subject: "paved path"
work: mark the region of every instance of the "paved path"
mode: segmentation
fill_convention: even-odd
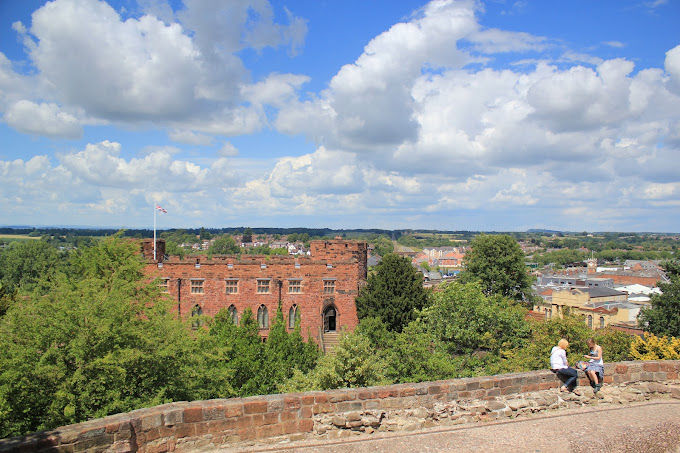
[[[591,452],[680,452],[680,402],[673,400],[658,400],[617,406],[583,407],[533,415],[505,421],[471,424],[403,433],[379,433],[374,435],[328,441],[309,440],[283,444],[251,447],[245,450],[241,447],[238,451],[268,452],[298,452],[302,453],[387,452],[393,453],[410,452],[568,452],[572,453]],[[237,450],[226,449],[221,451],[225,453]]]

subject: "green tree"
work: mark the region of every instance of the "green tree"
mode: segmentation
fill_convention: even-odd
[[[665,283],[661,281],[658,285],[663,294],[654,294],[651,299],[651,307],[641,310],[638,319],[638,323],[648,331],[659,336],[667,336],[680,337],[680,260],[662,262],[662,266],[666,273],[670,281]]]
[[[247,227],[242,237],[242,242],[247,243],[248,243],[252,242],[253,238],[253,232],[251,228],[249,227]]]
[[[394,252],[394,245],[392,241],[387,237],[383,235],[381,235],[374,239],[369,239],[369,241],[373,243],[375,255],[376,254],[381,257],[387,254]]]
[[[524,255],[518,243],[511,235],[493,235],[479,234],[471,243],[471,249],[467,252],[464,260],[465,270],[460,276],[460,280],[464,283],[475,281],[481,281],[484,292],[489,295],[496,294],[512,298],[517,301],[529,301],[531,297],[531,284],[532,280],[527,270],[524,260]]]
[[[343,333],[334,349],[332,354],[326,354],[320,358],[316,367],[306,374],[298,370],[295,371],[291,378],[279,386],[280,390],[286,392],[314,390],[323,390],[339,388],[351,388],[391,384],[386,375],[387,364],[384,359],[376,355],[369,341],[365,336],[355,333]]]
[[[203,227],[201,227],[199,234],[199,238],[202,240],[210,240],[212,237],[211,233],[210,233]]]
[[[19,291],[28,292],[38,289],[42,293],[52,284],[61,264],[60,252],[45,241],[39,240],[31,240],[29,241],[15,242],[0,255],[0,280],[7,292]]]
[[[454,377],[456,369],[447,353],[442,349],[441,345],[432,334],[426,331],[422,323],[414,321],[404,328],[402,332],[398,333],[386,352],[387,376],[390,381],[400,383],[419,382],[440,380]]]
[[[240,252],[240,248],[235,242],[233,238],[229,236],[223,236],[214,240],[208,250],[208,254],[237,254]]]
[[[179,256],[181,258],[179,259],[184,259],[185,253],[186,255],[186,250],[182,247],[181,247],[175,242],[170,240],[166,240],[166,246],[165,250],[166,254],[171,255]]]
[[[196,397],[215,397],[214,389],[228,387],[230,376],[223,375],[197,380],[196,371],[208,365],[186,325],[172,316],[156,284],[148,281],[144,274],[137,243],[121,240],[117,235],[101,241],[94,247],[80,251],[69,260],[69,272],[58,276],[49,292],[42,296],[34,294],[12,305],[0,322],[0,436],[9,436],[73,423],[177,400],[190,400]]]
[[[545,322],[539,321],[531,321],[531,341],[523,347],[517,349],[507,356],[506,372],[531,370],[549,368],[550,364],[550,354],[552,347],[556,345],[560,339],[565,338],[569,342],[568,357],[569,364],[573,366],[576,362],[583,359],[583,355],[588,352],[586,340],[593,335],[593,331],[586,326],[582,316],[565,313],[564,318],[553,318]]]
[[[595,333],[594,338],[597,344],[601,346],[603,350],[603,359],[608,362],[614,362],[630,360],[631,346],[634,338],[630,335],[620,331],[615,330],[610,327],[596,330]]]
[[[411,321],[415,319],[416,311],[426,306],[428,301],[428,294],[422,286],[422,276],[413,267],[407,259],[394,254],[387,254],[375,268],[375,272],[368,277],[367,283],[360,291],[356,299],[357,315],[360,320],[367,317],[380,317],[390,330],[399,332]]]
[[[0,318],[5,315],[7,311],[12,303],[14,294],[7,291],[6,288],[0,280]]]
[[[442,342],[449,353],[454,355],[463,354],[470,354],[476,351],[490,351],[498,354],[501,349],[508,349],[525,345],[530,335],[530,327],[525,320],[526,309],[518,305],[515,301],[497,294],[488,296],[484,293],[480,282],[466,283],[448,283],[433,294],[431,305],[420,312],[420,318],[428,330],[438,340]]]

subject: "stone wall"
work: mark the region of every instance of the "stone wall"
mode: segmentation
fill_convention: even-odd
[[[53,430],[0,441],[0,452],[18,451],[57,452],[152,452],[206,450],[227,445],[237,446],[245,442],[296,440],[306,438],[338,438],[381,431],[409,430],[442,425],[517,416],[526,413],[568,406],[572,404],[617,403],[656,395],[680,398],[680,361],[645,361],[605,364],[605,385],[595,398],[584,377],[580,381],[584,395],[560,394],[556,390],[560,383],[550,370],[412,384],[399,384],[390,386],[262,396],[245,398],[173,403],[90,421]]]

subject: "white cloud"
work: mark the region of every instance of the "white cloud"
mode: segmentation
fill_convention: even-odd
[[[667,52],[664,64],[666,72],[670,75],[670,85],[676,94],[680,95],[680,44]]]
[[[22,99],[41,99],[41,103],[58,106],[69,111],[78,111],[90,122],[131,123],[173,127],[171,134],[183,143],[203,144],[210,141],[204,136],[188,134],[199,132],[222,135],[247,134],[259,130],[266,119],[262,113],[246,105],[251,100],[242,98],[241,85],[248,85],[249,73],[236,53],[248,47],[261,50],[265,47],[290,46],[293,52],[302,45],[306,32],[306,22],[286,10],[288,24],[276,23],[271,5],[265,0],[241,0],[227,3],[208,0],[187,0],[177,17],[164,0],[146,0],[140,5],[147,14],[125,19],[105,2],[97,0],[55,0],[44,5],[33,13],[30,28],[16,21],[13,27],[23,41],[35,70],[37,93]],[[0,103],[3,96],[8,97],[17,83],[13,81],[5,88],[10,73],[4,54],[0,59]],[[306,76],[279,75],[280,80],[286,78],[297,88],[296,78],[306,80]]]
[[[175,142],[187,144],[203,146],[207,146],[212,145],[214,141],[213,137],[204,134],[200,134],[189,130],[179,130],[175,129],[170,131],[168,135],[171,140]]]
[[[20,132],[30,134],[40,135],[57,138],[67,138],[74,139],[79,138],[82,134],[82,129],[78,120],[71,114],[61,111],[57,105],[52,103],[48,103],[37,104],[31,101],[25,100],[21,100],[11,105],[5,114],[4,119],[9,126]]]
[[[535,225],[537,217],[561,228],[603,230],[658,215],[673,219],[680,200],[676,160],[680,149],[680,46],[667,51],[664,68],[636,69],[632,59],[608,59],[560,47],[562,54],[552,60],[537,52],[557,50],[550,38],[483,27],[476,16],[480,5],[472,0],[431,2],[402,23],[396,24],[370,41],[356,60],[341,67],[322,92],[302,94],[309,75],[270,73],[253,82],[238,55],[244,48],[296,47],[304,33],[304,21],[289,14],[287,24],[275,23],[269,3],[263,0],[224,2],[192,0],[174,17],[162,0],[145,0],[142,7],[161,15],[163,20],[148,16],[123,20],[111,7],[91,0],[57,0],[38,10],[28,31],[17,25],[18,32],[34,39],[28,43],[37,73],[31,80],[17,74],[8,60],[0,54],[0,100],[8,125],[25,132],[69,136],[94,120],[132,124],[139,128],[168,127],[168,137],[176,143],[214,147],[203,157],[174,148],[148,147],[131,159],[117,142],[105,141],[58,155],[55,166],[44,156],[24,161],[0,162],[2,200],[7,204],[55,193],[55,210],[90,212],[89,205],[107,213],[133,212],[156,199],[187,219],[213,219],[213,224],[242,223],[244,218],[285,219],[297,225],[311,218],[334,219],[343,226],[362,225],[398,227],[401,221],[446,228],[459,216],[468,216],[463,228],[493,229],[495,225]],[[271,118],[274,129],[289,135],[303,134],[317,146],[313,153],[269,160],[244,158],[248,144],[235,146],[221,136],[252,133],[268,126]],[[530,209],[541,215],[521,219]],[[503,69],[498,60],[514,60]],[[602,43],[619,49],[621,42]],[[61,186],[68,194],[52,191]]]
[[[297,92],[303,84],[309,81],[310,77],[304,75],[286,74],[271,74],[263,81],[250,85],[242,85],[241,92],[244,98],[250,102],[255,104],[262,105],[266,104],[280,107],[297,96]]]
[[[528,33],[520,32],[512,32],[496,29],[484,29],[470,34],[467,38],[473,45],[474,50],[487,54],[511,52],[537,51],[545,49],[548,46],[546,38],[534,36]]]
[[[226,141],[217,153],[219,156],[226,157],[232,157],[238,155],[239,153],[238,149],[231,143]]]

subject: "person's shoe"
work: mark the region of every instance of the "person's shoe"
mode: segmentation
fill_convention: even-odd
[[[594,393],[598,393],[601,388],[602,384],[595,384],[594,389]]]
[[[580,391],[576,389],[572,389],[571,391],[574,395],[581,396],[581,395]]]
[[[562,385],[559,389],[559,391],[560,393],[565,392],[569,392],[569,389],[567,387],[563,386]]]

